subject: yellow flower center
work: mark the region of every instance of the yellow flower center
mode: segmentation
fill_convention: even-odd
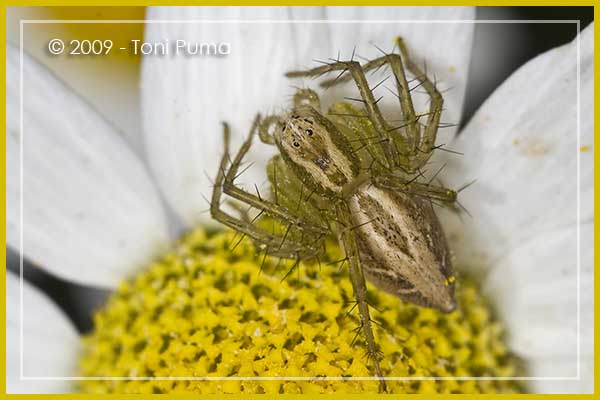
[[[85,340],[79,367],[83,376],[104,377],[133,377],[138,379],[81,381],[81,389],[86,392],[137,393],[292,393],[377,392],[378,382],[373,380],[353,380],[352,377],[373,377],[373,371],[365,355],[365,346],[360,334],[354,341],[358,324],[357,310],[352,308],[353,295],[346,268],[327,263],[343,258],[339,249],[331,244],[320,266],[300,264],[300,268],[281,281],[293,263],[267,258],[264,263],[251,244],[244,241],[231,251],[229,244],[237,241],[231,232],[208,234],[199,229],[185,236],[171,252],[130,281],[123,282],[95,317],[95,329]],[[511,380],[433,380],[426,377],[511,377],[519,372],[517,359],[510,354],[504,343],[502,325],[492,318],[488,304],[471,281],[460,277],[457,289],[458,310],[448,314],[403,303],[396,298],[371,288],[369,294],[376,338],[383,355],[381,366],[386,376],[405,378],[386,382],[389,390],[396,393],[433,392],[449,393],[518,392],[521,388]],[[305,377],[306,380],[264,380],[266,377]],[[224,377],[229,380],[202,380],[202,377]],[[339,380],[316,380],[309,377],[331,377]]]

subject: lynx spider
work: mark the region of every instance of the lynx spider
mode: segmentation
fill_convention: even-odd
[[[287,77],[317,77],[338,70],[339,76],[320,83],[327,88],[353,79],[360,93],[360,99],[350,99],[361,103],[365,109],[359,109],[346,102],[335,103],[326,115],[320,113],[320,99],[311,89],[299,89],[294,96],[292,112],[262,118],[257,115],[247,138],[232,161],[229,155],[229,127],[224,123],[224,150],[211,201],[211,214],[215,219],[252,239],[259,248],[269,255],[296,260],[292,269],[302,260],[317,258],[322,251],[325,238],[333,234],[341,243],[345,253],[360,319],[360,326],[367,344],[367,353],[380,380],[380,390],[385,391],[385,382],[379,362],[381,357],[376,346],[367,299],[365,277],[378,287],[406,301],[447,312],[455,308],[453,271],[445,238],[432,206],[432,200],[451,204],[456,201],[457,193],[444,187],[418,182],[423,167],[433,152],[444,99],[436,86],[411,59],[402,38],[395,42],[401,54],[389,53],[361,65],[352,58],[348,61],[334,60],[314,69],[286,73]],[[279,154],[270,161],[267,170],[274,198],[270,200],[234,185],[243,159],[248,151],[257,132],[262,142],[277,146]],[[389,66],[395,79],[403,121],[398,127],[385,120],[364,73]],[[234,217],[220,208],[223,193],[287,224],[286,232],[277,234],[260,227],[247,217]],[[411,73],[430,97],[429,112],[419,115],[415,111],[405,68]]]

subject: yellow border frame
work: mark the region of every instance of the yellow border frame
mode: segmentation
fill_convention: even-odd
[[[140,6],[163,5],[302,5],[366,5],[373,6],[377,5],[468,6],[580,6],[594,6],[594,21],[600,16],[600,1],[576,1],[567,3],[554,0],[528,0],[525,5],[522,1],[515,0],[501,1],[495,0],[479,1],[453,1],[443,0],[398,2],[400,1],[362,0],[331,0],[327,2],[316,0],[292,1],[288,0],[270,1],[255,1],[250,3],[239,1],[208,0],[200,2],[189,1],[126,1],[111,0],[102,2],[88,1],[84,6]],[[0,63],[0,72],[6,78],[6,6],[82,6],[82,4],[72,0],[53,0],[51,1],[3,1],[0,10],[0,40],[2,49]],[[599,50],[600,29],[595,28],[594,37],[594,104],[595,116],[600,115],[600,104],[598,100],[600,71],[598,50]],[[0,285],[0,293],[3,305],[0,309],[3,328],[0,332],[3,345],[0,345],[0,358],[6,360],[6,285]],[[594,287],[594,340],[599,337],[598,328],[600,324],[598,320],[598,296],[600,285],[598,277],[597,257],[594,261],[595,280]],[[3,172],[0,178],[2,185],[6,190],[6,136],[3,135],[0,154]],[[6,81],[2,78],[1,85],[3,105],[0,114],[0,123],[6,127]],[[598,163],[599,152],[597,146],[599,130],[595,117],[594,140],[594,170],[598,171]],[[6,361],[0,367],[0,393],[6,393]],[[67,395],[42,395],[48,399],[79,396],[89,398],[100,398],[106,395],[88,395],[71,394]],[[570,395],[511,395],[511,397],[545,398],[549,396],[560,398]],[[594,366],[594,379],[599,376],[598,368],[599,352],[595,345]],[[6,226],[6,197],[3,195],[1,202],[3,226]],[[594,251],[600,248],[597,244],[600,236],[600,230],[596,224],[594,230]],[[594,178],[594,196],[598,199],[598,172]],[[10,395],[10,397],[29,398],[36,398],[41,395]],[[0,270],[0,280],[6,282],[6,267]],[[194,395],[172,395],[177,398],[198,398]],[[204,395],[208,398],[217,398],[230,397],[226,395]],[[407,395],[381,395],[387,398],[399,398]],[[477,398],[481,395],[457,395],[463,398]],[[332,395],[331,397],[345,399],[350,395]],[[2,258],[6,261],[6,247],[2,251]],[[489,398],[496,397],[507,398],[500,395],[484,395]],[[283,395],[284,398],[298,397],[301,395]],[[129,397],[132,395],[113,395],[119,398]],[[6,243],[6,231],[2,229],[2,235]],[[415,395],[422,397],[433,397],[437,395]],[[594,202],[594,213],[599,209]]]

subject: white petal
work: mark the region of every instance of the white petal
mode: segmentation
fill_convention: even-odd
[[[588,221],[593,217],[592,195],[593,183],[592,151],[580,152],[580,145],[593,146],[593,52],[592,31],[591,27],[582,32],[581,40],[581,144],[578,143],[577,116],[577,49],[576,42],[545,53],[523,66],[503,83],[484,104],[450,147],[465,156],[449,156],[448,167],[444,173],[444,184],[457,187],[476,179],[475,183],[460,194],[459,199],[474,217],[463,217],[463,222],[449,217],[445,227],[454,244],[454,250],[461,261],[476,265],[492,265],[494,259],[525,240],[543,232],[577,223],[577,158],[581,157],[581,220]]]
[[[143,33],[143,24],[73,24],[25,23],[23,26],[24,50],[43,64],[82,96],[110,122],[120,129],[120,134],[124,135],[131,145],[142,154],[141,135],[139,80],[139,64],[135,57],[130,57],[118,50],[117,43],[127,43],[132,39],[140,39]],[[18,44],[20,36],[19,20],[59,20],[97,18],[98,12],[92,9],[76,10],[64,7],[58,8],[12,7],[7,10],[7,39],[14,44]],[[91,58],[87,57],[74,59],[67,56],[61,57],[49,56],[47,46],[39,45],[57,37],[66,40],[81,38],[111,40],[116,44],[108,56]],[[129,7],[131,8],[103,9],[101,19],[144,19],[143,7]]]
[[[581,347],[580,380],[541,380],[531,382],[535,392],[591,392],[593,388],[593,151],[581,151],[580,146],[593,146],[593,25],[581,34],[581,141],[578,143],[577,80],[577,41],[539,56],[519,69],[487,100],[451,147],[465,154],[450,161],[446,182],[456,186],[476,178],[476,183],[460,194],[460,199],[474,217],[464,217],[462,222],[445,214],[445,226],[459,265],[483,275],[483,289],[495,303],[502,320],[508,325],[510,348],[529,362],[529,376],[574,378],[578,376],[578,339]],[[578,156],[581,160],[580,192],[582,209],[578,218]],[[581,262],[578,268],[578,249],[581,248]],[[582,235],[578,239],[578,223]]]
[[[33,262],[57,275],[77,282],[102,286],[112,286],[154,257],[167,240],[166,221],[159,196],[143,165],[113,128],[85,102],[32,58],[25,55],[23,61],[23,133],[19,127],[19,50],[8,44],[7,51],[7,205],[7,241],[14,249],[20,249],[20,201],[22,192],[23,210],[23,252]],[[23,192],[20,191],[20,140],[23,140]]]
[[[494,301],[502,320],[507,325],[509,348],[526,361],[528,369],[526,376],[574,378],[578,376],[578,340],[580,344],[581,381],[565,380],[552,380],[530,381],[531,389],[536,392],[556,393],[569,392],[591,392],[593,387],[593,225],[591,222],[581,226],[581,277],[578,282],[576,234],[577,226],[563,227],[533,237],[507,252],[498,260],[484,282],[483,289],[487,296]],[[580,326],[578,326],[578,300],[581,306],[579,312]]]
[[[206,198],[210,198],[211,186],[207,175],[213,179],[222,152],[221,121],[228,121],[236,138],[232,147],[236,149],[240,138],[246,135],[256,113],[281,112],[290,106],[290,97],[294,91],[294,85],[316,87],[312,80],[292,81],[282,76],[286,71],[318,65],[311,60],[336,57],[341,50],[341,58],[349,59],[354,47],[360,56],[375,57],[380,55],[373,43],[389,51],[397,34],[403,36],[419,64],[426,58],[430,74],[445,82],[440,87],[455,86],[448,94],[448,107],[443,120],[459,122],[473,32],[473,24],[343,23],[328,24],[320,23],[213,23],[221,20],[324,20],[328,18],[344,20],[375,20],[470,19],[474,16],[473,8],[362,8],[358,11],[351,8],[323,8],[313,7],[291,8],[149,8],[148,15],[149,20],[211,20],[212,23],[148,23],[145,40],[152,42],[168,39],[172,43],[179,39],[194,42],[231,43],[231,54],[224,57],[145,56],[143,60],[142,91],[143,126],[149,163],[170,205],[190,225],[208,218]],[[273,149],[257,143],[248,157],[255,165],[240,178],[240,184],[261,184],[265,181],[264,164],[273,155]],[[322,100],[325,105],[340,99],[348,89],[327,91]],[[383,102],[392,102],[398,116],[396,101],[382,86],[381,94],[388,94]]]
[[[23,333],[23,339],[21,343],[21,310],[19,278],[11,273],[7,273],[7,339],[6,343],[7,393],[63,393],[71,391],[72,382],[59,379],[63,377],[75,376],[79,341],[78,335],[70,322],[58,307],[48,298],[28,283],[23,283],[22,323]],[[52,378],[50,379],[21,379],[21,359],[23,368],[23,378]]]

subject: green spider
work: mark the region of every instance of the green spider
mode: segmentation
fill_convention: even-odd
[[[296,260],[294,267],[302,260],[319,258],[325,239],[333,235],[338,239],[344,249],[360,318],[360,324],[376,374],[381,378],[380,357],[374,338],[367,300],[365,277],[377,287],[405,301],[451,313],[456,305],[454,298],[454,273],[446,240],[430,200],[452,203],[456,201],[457,193],[450,189],[419,182],[420,170],[427,162],[433,152],[444,99],[436,87],[410,58],[403,40],[398,37],[397,44],[401,54],[388,54],[361,65],[355,61],[335,61],[313,69],[286,73],[287,77],[317,77],[332,71],[340,71],[337,78],[325,81],[320,85],[327,87],[351,80],[358,86],[364,110],[344,102],[335,103],[326,114],[321,114],[318,95],[310,89],[301,89],[294,95],[293,108],[289,113],[264,118],[256,117],[248,137],[232,161],[229,156],[229,127],[224,123],[225,152],[221,161],[211,201],[211,214],[215,219],[252,239],[259,248],[269,255]],[[263,198],[258,191],[254,194],[235,185],[241,164],[257,132],[262,142],[277,146],[279,153],[269,161],[267,172],[272,190],[271,199]],[[384,66],[390,67],[396,83],[403,121],[399,126],[392,126],[384,119],[364,74]],[[223,193],[285,223],[286,230],[277,234],[262,228],[247,217],[233,217],[219,208]],[[431,99],[429,113],[417,114],[414,109],[405,68],[418,80]],[[380,388],[385,391],[385,380],[380,379]],[[419,120],[426,116],[425,124]]]

